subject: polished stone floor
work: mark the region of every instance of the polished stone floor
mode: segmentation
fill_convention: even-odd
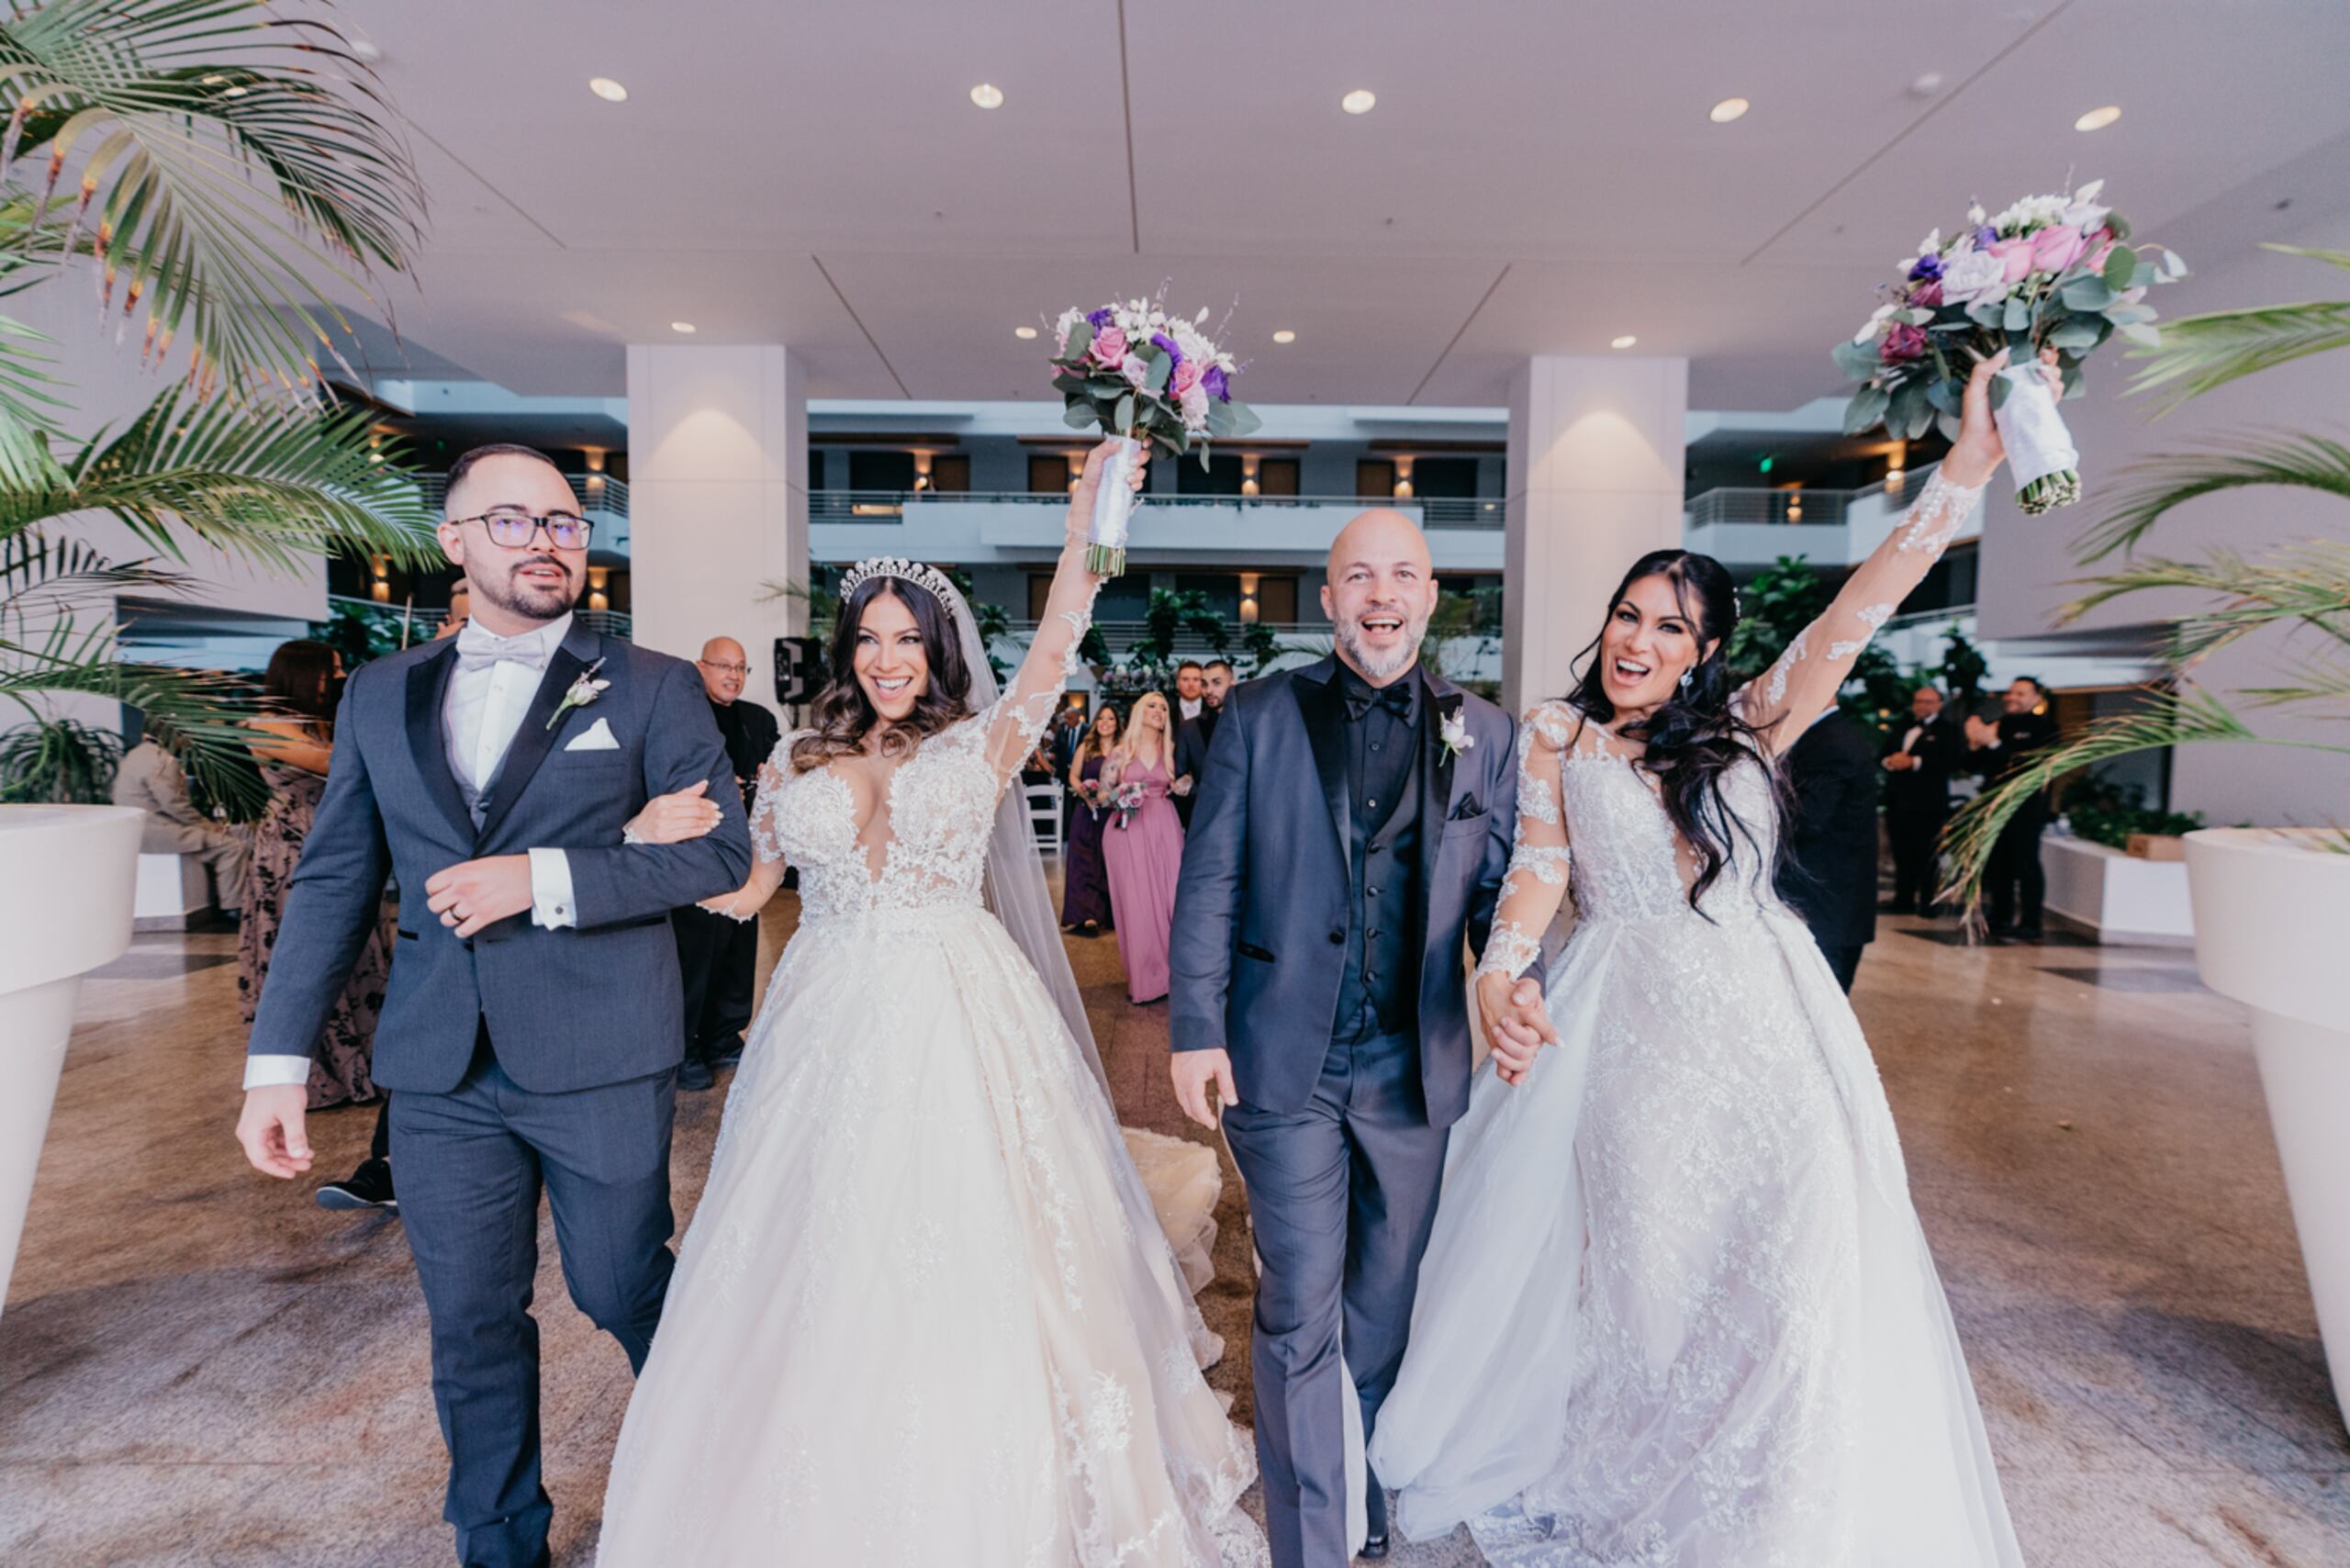
[[[2199,988],[2186,952],[2084,946],[1966,948],[1941,927],[1890,921],[1863,967],[1856,998],[1900,1122],[1917,1202],[1950,1292],[2028,1561],[2037,1568],[2311,1568],[2350,1562],[2350,1442],[2332,1400],[2241,1011]],[[428,1392],[423,1314],[397,1220],[320,1213],[303,1186],[277,1186],[248,1171],[231,1140],[239,1061],[230,936],[151,936],[88,984],[0,1334],[0,1564],[283,1564],[289,1568],[395,1568],[452,1560],[439,1508],[442,1458]],[[630,1385],[625,1359],[569,1305],[548,1239],[539,1293],[547,1366],[544,1429],[560,1564],[591,1563],[602,1479]],[[1071,943],[1126,1122],[1181,1130],[1164,1079],[1165,1009],[1126,1005],[1112,941]],[[1234,1181],[1206,1311],[1234,1349],[1212,1377],[1246,1420],[1247,1233]],[[699,1191],[720,1117],[721,1095],[681,1096],[676,1170],[681,1214]],[[363,1154],[374,1111],[353,1109],[316,1120],[321,1175],[340,1174]],[[1473,1562],[1465,1537],[1398,1550],[1397,1564]],[[778,907],[764,943],[768,962],[791,917]]]

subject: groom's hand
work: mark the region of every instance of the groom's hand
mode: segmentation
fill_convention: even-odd
[[[531,865],[528,855],[509,855],[465,861],[433,875],[427,882],[428,906],[460,938],[469,937],[496,922],[530,911],[533,904]]]
[[[1208,1103],[1207,1088],[1212,1081],[1217,1088],[1220,1106],[1229,1106],[1238,1102],[1228,1053],[1221,1048],[1172,1052],[1169,1071],[1179,1103],[1185,1114],[1203,1126],[1214,1130],[1218,1125],[1217,1110]]]
[[[236,1135],[250,1163],[259,1171],[283,1180],[310,1170],[312,1159],[305,1126],[307,1083],[259,1087],[247,1092]]]
[[[1497,972],[1480,977],[1477,993],[1484,1028],[1499,1076],[1513,1087],[1523,1082],[1541,1046],[1559,1042],[1543,1002],[1539,986],[1530,979],[1515,980]]]

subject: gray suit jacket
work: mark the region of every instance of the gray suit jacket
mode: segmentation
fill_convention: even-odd
[[[555,654],[492,787],[478,831],[447,759],[442,711],[456,643],[447,639],[370,662],[352,674],[341,702],[329,780],[290,888],[248,1047],[252,1054],[309,1054],[364,940],[390,871],[403,890],[398,940],[372,1064],[375,1081],[395,1092],[447,1092],[464,1079],[484,1018],[501,1068],[525,1090],[555,1093],[624,1081],[675,1067],[683,1054],[681,987],[668,911],[742,885],[753,858],[741,798],[694,666],[575,624]],[[526,911],[461,941],[426,908],[426,880],[447,867],[476,857],[522,853],[534,846],[565,849],[573,882],[577,927],[553,931],[533,925]],[[658,847],[623,846],[623,825],[649,798],[706,780],[722,820],[706,837]],[[600,658],[597,678],[612,683],[596,700],[548,722],[572,681]],[[602,719],[619,749],[563,749]]]
[[[1242,1102],[1279,1113],[1302,1109],[1313,1094],[1336,1026],[1352,880],[1344,703],[1335,655],[1306,668],[1247,682],[1228,694],[1212,742],[1183,858],[1170,946],[1172,1047],[1177,1050],[1228,1050]],[[1499,709],[1435,676],[1417,673],[1434,704],[1422,758],[1422,886],[1427,900],[1419,993],[1421,1072],[1430,1124],[1449,1126],[1467,1107],[1472,1058],[1462,945],[1483,951],[1510,853],[1516,812],[1515,722]],[[1454,757],[1440,744],[1440,719],[1458,713],[1474,744]]]

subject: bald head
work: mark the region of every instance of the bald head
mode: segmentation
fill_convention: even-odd
[[[1332,622],[1338,657],[1374,686],[1385,686],[1412,668],[1437,600],[1438,590],[1427,540],[1412,519],[1391,509],[1377,509],[1359,514],[1341,531],[1330,549],[1321,604]]]
[[[702,649],[698,666],[709,696],[713,702],[729,705],[741,696],[747,673],[745,650],[736,640],[721,636],[710,639]]]

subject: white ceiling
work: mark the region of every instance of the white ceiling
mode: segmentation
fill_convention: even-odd
[[[2350,5],[2332,0],[1655,0],[1604,6],[1544,0],[1336,0],[1268,6],[1259,0],[358,0],[343,15],[384,50],[386,81],[410,120],[433,211],[415,284],[391,295],[405,340],[521,393],[620,395],[627,342],[674,342],[672,319],[697,322],[696,342],[785,342],[801,353],[816,397],[968,398],[1046,396],[1042,344],[1015,340],[1013,326],[1172,280],[1171,305],[1236,308],[1227,346],[1248,362],[1242,395],[1266,402],[1493,404],[1528,353],[1606,353],[1611,336],[1636,332],[1639,351],[1690,355],[1698,406],[1786,407],[1838,386],[1827,353],[1925,230],[1986,205],[2098,175],[2143,237],[2166,240],[2200,267],[2350,206]],[[2074,118],[2107,102],[2125,108],[2118,126],[2084,135]],[[1755,106],[1734,125],[1709,124],[1708,106],[1737,94]],[[1337,101],[1358,85],[1380,95],[1372,114],[1348,118]],[[626,84],[629,102],[604,104],[585,84],[600,74]],[[1004,107],[982,112],[967,96],[982,79],[1004,90]],[[2172,309],[2203,308],[2191,281],[2169,291]],[[1927,71],[1944,84],[1923,98],[1906,89]]]

